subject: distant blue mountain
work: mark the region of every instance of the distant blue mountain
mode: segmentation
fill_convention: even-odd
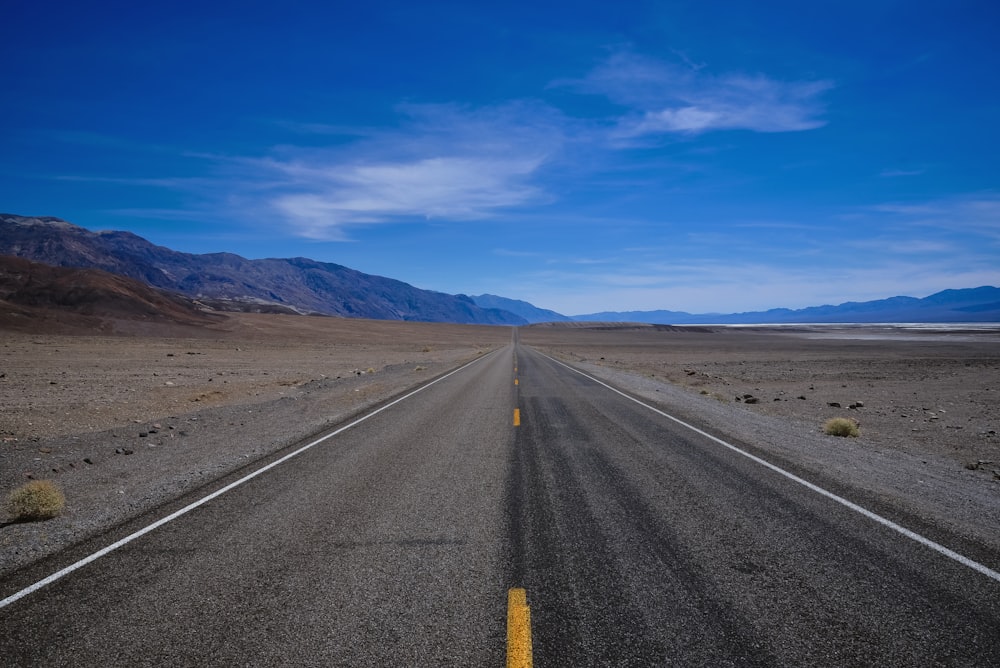
[[[489,294],[470,297],[478,307],[485,309],[497,309],[511,313],[521,317],[529,323],[569,321],[573,319],[553,311],[539,308],[525,301],[511,299]]]
[[[1000,287],[983,286],[978,288],[945,290],[923,298],[900,296],[865,302],[853,302],[796,309],[781,308],[762,311],[727,314],[712,313],[700,314],[662,310],[652,311],[604,312],[573,316],[574,321],[631,322],[662,324],[772,324],[795,323],[870,323],[903,322],[926,323],[961,322],[1000,322]]]

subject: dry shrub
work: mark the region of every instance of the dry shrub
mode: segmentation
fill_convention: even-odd
[[[49,480],[35,480],[27,483],[13,490],[7,497],[7,510],[12,520],[19,522],[42,520],[54,518],[61,513],[65,505],[65,497],[56,484]]]
[[[841,417],[835,417],[826,421],[823,428],[825,434],[842,437],[859,437],[859,424],[853,419]]]

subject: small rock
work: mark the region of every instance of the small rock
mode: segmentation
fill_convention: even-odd
[[[830,407],[837,408],[841,408],[841,404],[838,402],[828,402],[828,406]]]
[[[140,438],[144,438],[148,436],[149,435],[148,432],[139,432],[139,436]]]
[[[44,447],[46,448],[41,448],[40,447],[39,452],[44,454],[48,454],[52,452],[52,448]]]
[[[807,399],[806,396],[802,395],[799,395],[797,398],[800,400],[805,400]]]
[[[83,459],[84,463],[85,463],[89,465],[93,465],[93,461],[89,458],[85,458]]]
[[[759,398],[752,396],[751,396],[744,399],[744,403],[749,404],[755,404],[759,402]]]

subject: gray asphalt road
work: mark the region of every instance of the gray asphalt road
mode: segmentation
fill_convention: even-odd
[[[785,665],[996,665],[1000,656],[1000,583],[961,565],[650,411],[526,348],[508,347],[1,610],[0,661],[5,665],[148,665],[503,666],[507,588],[527,588],[536,666]],[[0,585],[0,596],[11,594],[31,575],[23,573]],[[59,557],[68,563],[96,544]]]
[[[524,583],[531,604],[535,659],[538,666],[867,666],[1000,665],[1000,584],[769,470],[523,347],[518,352],[521,425],[517,434],[507,505],[513,579]]]
[[[502,496],[513,437],[513,391],[512,352],[508,347],[0,611],[0,660],[4,665],[79,666],[258,666],[270,665],[347,666],[503,665],[507,595],[501,546],[505,537]]]

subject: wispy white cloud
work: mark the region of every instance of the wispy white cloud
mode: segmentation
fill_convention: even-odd
[[[710,131],[740,129],[769,133],[810,130],[826,125],[821,116],[825,108],[820,98],[821,94],[834,86],[829,80],[803,81],[782,81],[760,74],[729,73],[720,75],[709,74],[704,67],[684,66],[652,59],[627,51],[618,51],[581,81],[562,81],[557,83],[582,92],[603,95],[630,110],[618,121],[615,138],[626,139],[665,134],[698,134]]]
[[[304,181],[298,185],[308,192],[277,196],[270,204],[298,226],[305,236],[321,238],[350,224],[385,222],[395,217],[445,218],[450,220],[485,218],[498,209],[525,204],[541,199],[541,190],[521,181],[538,169],[544,158],[540,156],[525,156],[521,158],[442,156],[407,162],[360,165],[340,165],[322,170],[322,176],[310,182]]]
[[[888,203],[867,208],[868,213],[873,213],[884,218],[884,224],[893,225],[898,229],[915,227],[934,229],[949,235],[978,235],[985,241],[1000,243],[1000,194],[992,192],[955,195],[953,197],[914,203]]]
[[[344,239],[350,226],[419,218],[437,218],[459,221],[488,218],[505,209],[544,202],[549,195],[532,180],[564,141],[557,112],[545,106],[526,103],[512,103],[501,107],[471,109],[450,105],[407,105],[399,108],[405,119],[398,128],[373,132],[354,144],[322,150],[283,147],[271,157],[250,162],[257,170],[256,180],[268,186],[263,204],[307,238]]]

